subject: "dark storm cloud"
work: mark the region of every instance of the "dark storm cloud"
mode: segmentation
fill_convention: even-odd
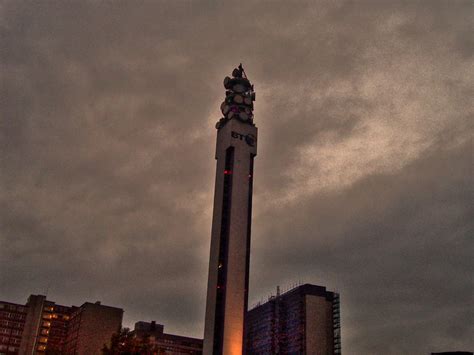
[[[472,315],[469,311],[472,289],[469,272],[472,268],[472,164],[472,4],[467,1],[443,2],[220,2],[74,2],[5,2],[0,5],[1,77],[1,173],[0,266],[1,298],[22,303],[29,293],[43,293],[50,286],[49,298],[64,304],[98,300],[125,308],[125,322],[155,319],[171,331],[202,337],[213,190],[215,122],[223,95],[222,79],[242,60],[257,90],[256,119],[259,130],[259,155],[256,162],[251,287],[252,303],[271,293],[276,285],[288,286],[299,280],[328,286],[342,292],[343,346],[351,354],[417,354],[446,349],[471,348]]]
[[[347,342],[361,353],[380,354],[390,349],[394,353],[409,353],[416,347],[419,353],[429,353],[440,338],[451,338],[450,329],[460,329],[457,338],[467,339],[472,331],[472,322],[466,321],[472,313],[469,306],[472,302],[472,278],[469,272],[472,250],[468,247],[474,226],[470,218],[472,214],[472,194],[465,194],[472,189],[472,175],[468,163],[472,156],[472,147],[466,145],[448,152],[437,151],[411,164],[398,174],[368,176],[342,193],[320,194],[297,207],[299,213],[269,213],[259,225],[273,226],[262,233],[271,235],[272,247],[262,242],[253,242],[262,268],[266,265],[279,265],[279,268],[267,268],[267,280],[255,284],[261,293],[270,288],[272,280],[279,279],[288,284],[291,280],[319,279],[339,290],[347,305],[343,310],[345,323],[360,325],[347,333]],[[381,336],[367,343],[373,331]],[[389,341],[390,336],[400,338],[395,341]],[[420,337],[431,340],[420,343]],[[412,331],[415,324],[418,330]]]

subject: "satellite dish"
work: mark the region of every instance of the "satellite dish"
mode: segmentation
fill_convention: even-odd
[[[227,119],[231,119],[234,115],[235,113],[231,111],[231,113],[230,111],[227,117],[229,118]]]
[[[229,105],[225,105],[222,107],[221,105],[221,110],[224,115],[225,115],[230,111],[230,107]]]
[[[230,89],[231,87],[231,78],[227,76],[226,76],[224,80],[224,86],[226,89]]]
[[[243,121],[247,121],[249,118],[248,114],[247,114],[244,112],[240,112],[239,114],[239,118]]]
[[[236,102],[238,104],[242,104],[244,99],[243,98],[241,95],[235,95],[233,99],[235,103]]]
[[[224,126],[225,122],[226,122],[226,118],[224,117],[222,117],[216,124],[215,126],[217,130],[218,129],[219,129]]]
[[[246,90],[245,86],[241,84],[237,84],[235,85],[234,85],[232,89],[234,92],[241,93],[245,92]]]
[[[244,99],[244,103],[247,105],[251,105],[252,103],[252,99],[249,97],[245,97]]]

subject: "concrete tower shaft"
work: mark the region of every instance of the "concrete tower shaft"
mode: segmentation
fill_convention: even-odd
[[[222,354],[241,355],[244,350],[244,327],[248,296],[252,201],[253,179],[253,162],[257,152],[257,129],[254,124],[251,109],[245,112],[244,98],[252,98],[248,107],[253,108],[253,89],[247,79],[239,76],[234,69],[234,79],[226,78],[228,91],[221,111],[227,116],[218,122],[216,157],[217,161],[209,270],[204,341],[204,354]],[[234,113],[229,119],[229,113]]]

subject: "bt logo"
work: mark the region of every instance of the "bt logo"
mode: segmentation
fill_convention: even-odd
[[[241,140],[245,140],[245,141],[248,145],[252,147],[255,146],[255,136],[251,134],[245,135],[232,131],[231,134],[232,138],[240,139]]]

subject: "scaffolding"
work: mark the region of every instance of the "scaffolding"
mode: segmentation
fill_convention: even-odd
[[[334,354],[339,355],[341,354],[341,335],[340,312],[340,300],[339,295],[338,293],[334,293],[332,304],[333,322],[334,345]]]
[[[341,355],[340,308],[339,294],[327,291],[324,287],[306,284],[281,293],[278,287],[276,295],[271,295],[266,302],[259,303],[248,312],[246,323],[246,346],[247,354],[257,355],[278,354],[310,354],[315,349],[307,349],[307,337],[313,336],[307,333],[307,313],[306,295],[312,295],[324,298],[332,319],[329,318],[327,323],[318,325],[326,328],[328,340],[328,350],[333,354]]]

